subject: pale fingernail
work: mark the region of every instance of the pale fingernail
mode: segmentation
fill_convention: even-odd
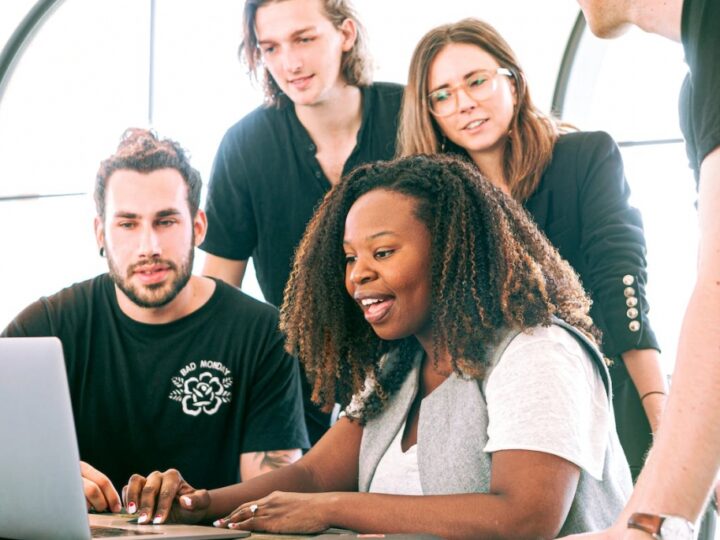
[[[192,500],[191,498],[187,496],[182,496],[184,497],[181,497],[182,502],[189,508],[192,507]]]
[[[153,524],[159,524],[161,522],[162,518],[160,515],[157,515],[153,520]]]
[[[148,515],[144,513],[139,516],[138,521],[139,524],[145,523],[148,519]]]
[[[213,522],[213,526],[218,527],[222,526],[223,522],[223,520],[221,519],[219,519]]]
[[[130,502],[128,506],[128,511],[130,514],[134,514],[137,510],[136,504],[134,502]]]

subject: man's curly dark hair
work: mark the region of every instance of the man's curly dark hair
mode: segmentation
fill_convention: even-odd
[[[327,194],[309,224],[296,255],[281,311],[281,328],[287,336],[286,349],[299,356],[313,385],[312,400],[328,409],[334,402],[349,403],[351,396],[362,391],[367,378],[373,387],[365,398],[360,418],[363,422],[379,415],[388,399],[404,381],[420,346],[413,336],[392,342],[379,338],[365,320],[361,309],[346,290],[343,240],[346,216],[357,199],[373,190],[382,189],[413,197],[417,202],[415,216],[428,227],[431,237],[431,317],[434,351],[448,350],[455,373],[483,379],[490,350],[509,328],[524,330],[540,325],[548,326],[555,315],[592,337],[600,337],[588,314],[591,305],[573,269],[564,261],[518,203],[490,184],[473,166],[450,156],[417,155],[386,162],[378,162],[358,167]],[[399,360],[392,363],[392,369],[380,369],[382,356],[396,348]]]
[[[182,176],[187,188],[187,199],[191,216],[194,220],[200,205],[202,182],[200,174],[191,164],[187,152],[174,140],[167,138],[160,138],[153,130],[138,128],[127,128],[123,134],[116,152],[101,163],[96,176],[94,198],[98,217],[105,219],[105,211],[107,182],[114,172],[125,169],[145,173],[149,173],[160,169],[169,168],[177,170]]]

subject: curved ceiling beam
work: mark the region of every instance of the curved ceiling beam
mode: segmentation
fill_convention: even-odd
[[[579,11],[564,52],[557,79],[552,101],[552,106],[551,111],[557,118],[562,118],[567,90],[571,73],[583,34],[587,25],[582,11]]]
[[[32,41],[33,37],[50,15],[64,0],[38,0],[16,28],[0,54],[0,105],[6,88],[12,75],[13,70],[23,53],[28,44]]]

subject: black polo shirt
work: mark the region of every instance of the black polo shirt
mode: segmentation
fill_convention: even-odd
[[[679,112],[681,128],[686,141],[686,149],[690,165],[695,174],[696,186],[699,181],[700,166],[707,155],[720,146],[720,54],[720,33],[717,29],[720,22],[720,3],[716,0],[685,0],[683,5],[681,33],[686,62],[689,69],[680,94],[680,108]]]
[[[253,111],[228,130],[219,147],[212,170],[206,207],[209,223],[207,235],[201,247],[204,251],[227,259],[244,260],[253,257],[259,283],[266,300],[277,306],[281,305],[285,285],[290,273],[294,252],[316,207],[331,186],[315,156],[316,146],[296,115],[292,103],[279,108],[261,107]],[[357,166],[371,161],[391,159],[394,155],[399,112],[403,89],[399,84],[377,83],[362,89],[363,114],[357,144],[344,166],[343,175]]]

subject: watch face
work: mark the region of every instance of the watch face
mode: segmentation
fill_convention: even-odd
[[[660,531],[660,537],[664,540],[694,540],[693,528],[692,524],[684,518],[669,516],[663,520]]]

